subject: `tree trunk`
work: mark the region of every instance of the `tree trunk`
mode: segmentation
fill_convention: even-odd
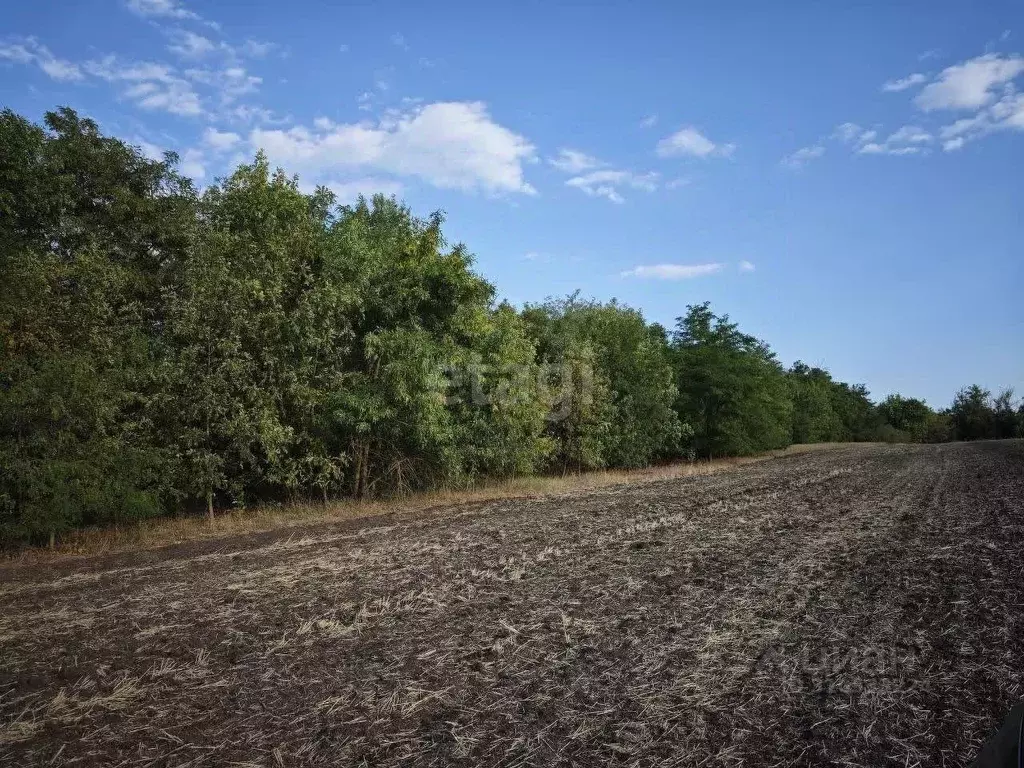
[[[209,488],[207,492],[206,498],[207,502],[207,519],[211,524],[214,520],[213,493],[212,488]]]
[[[360,470],[357,480],[358,483],[356,496],[360,501],[364,498],[366,491],[369,466],[369,456],[370,446],[367,444],[362,447],[359,465]]]

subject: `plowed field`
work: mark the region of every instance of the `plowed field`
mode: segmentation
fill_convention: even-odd
[[[376,518],[128,554],[0,566],[0,765],[192,766],[409,765],[959,766],[968,762],[1011,704],[1024,695],[1024,443],[1012,441],[934,446],[848,446],[755,463],[721,474],[626,485],[535,499],[465,505],[399,518]]]

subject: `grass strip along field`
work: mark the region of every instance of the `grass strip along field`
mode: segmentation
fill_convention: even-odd
[[[373,518],[186,544],[166,549],[0,566],[0,765],[522,765],[964,765],[1024,689],[1024,442],[1006,441],[928,446],[850,446],[743,465],[731,471],[525,499],[473,503],[396,518]]]

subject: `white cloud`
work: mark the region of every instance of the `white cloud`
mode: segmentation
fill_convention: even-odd
[[[894,155],[898,156],[903,155],[921,154],[924,150],[919,147],[909,146],[898,147],[877,143],[868,143],[858,150],[858,154],[875,154]]]
[[[275,114],[272,110],[257,106],[246,104],[239,104],[222,111],[225,118],[237,122],[245,123],[282,124],[290,122],[291,118],[287,116],[282,117]]]
[[[298,127],[287,130],[253,130],[248,138],[253,149],[263,148],[274,161],[300,172],[330,177],[335,171],[363,169],[397,175],[418,177],[437,187],[498,193],[515,192],[533,194],[535,190],[523,177],[523,163],[535,159],[535,148],[525,138],[495,122],[490,116],[485,105],[479,102],[437,102],[400,113],[393,113],[376,123],[368,122],[332,125],[331,129]]]
[[[624,199],[619,190],[624,187],[650,192],[654,191],[657,187],[659,177],[657,173],[651,172],[643,174],[639,174],[624,170],[605,169],[592,171],[582,175],[573,177],[566,181],[566,185],[579,189],[589,196],[603,197],[614,203],[623,203]]]
[[[184,70],[184,75],[191,81],[208,87],[214,91],[222,107],[226,107],[232,104],[241,97],[256,92],[262,82],[262,78],[249,74],[245,68],[237,65],[216,69],[193,68]]]
[[[152,143],[136,137],[131,143],[139,148],[145,158],[154,161],[163,161],[163,156],[164,150],[160,147]]]
[[[715,155],[722,156],[730,156],[735,148],[735,144],[716,144],[706,137],[696,127],[686,126],[658,142],[656,149],[658,155],[664,157],[687,155],[704,158]]]
[[[869,142],[873,140],[877,137],[877,131],[873,130],[865,129],[854,123],[848,122],[837,126],[832,136],[841,141],[848,144],[861,144]]]
[[[271,42],[248,39],[241,45],[237,46],[232,45],[223,40],[215,41],[207,37],[188,30],[174,28],[166,31],[172,42],[166,47],[169,51],[182,58],[192,60],[198,60],[216,53],[220,55],[226,66],[236,66],[245,58],[261,59],[280,49],[279,45]]]
[[[786,157],[781,161],[783,165],[792,168],[799,168],[812,160],[819,158],[825,153],[825,148],[820,145],[814,145],[801,148]]]
[[[193,149],[188,149],[181,158],[180,169],[182,174],[194,180],[200,180],[205,177],[206,173],[204,156],[201,150]]]
[[[904,78],[888,81],[882,85],[882,92],[900,92],[908,89],[927,81],[927,76],[921,73],[914,73]]]
[[[978,109],[992,102],[996,97],[995,89],[1011,81],[1024,71],[1024,58],[1017,56],[1007,57],[990,53],[947,68],[931,83],[924,88],[915,99],[917,106],[926,111],[945,109]]]
[[[654,127],[658,121],[658,117],[655,113],[650,115],[646,116],[640,121],[640,126],[644,128],[649,128]]]
[[[752,272],[756,269],[755,265],[751,262],[747,260],[743,260],[739,262],[738,267],[741,272]]]
[[[601,197],[617,204],[625,203],[622,189],[634,189],[651,192],[658,188],[660,176],[656,172],[638,173],[632,171],[609,168],[607,163],[578,150],[561,148],[557,156],[548,160],[549,164],[566,173],[574,175],[566,181],[566,185],[578,189],[591,197]]]
[[[202,113],[201,103],[196,93],[187,84],[180,81],[175,81],[166,85],[161,85],[151,82],[143,82],[129,88],[123,93],[125,97],[136,102],[141,107],[145,109],[165,111],[174,114],[184,116],[196,116]]]
[[[277,43],[247,39],[243,45],[235,49],[242,54],[254,58],[262,58],[280,49],[280,47]]]
[[[549,164],[557,169],[566,173],[576,174],[606,165],[596,158],[575,149],[561,148],[557,156],[548,160]]]
[[[125,85],[121,95],[145,109],[160,110],[183,116],[196,116],[203,112],[200,98],[188,81],[178,76],[172,68],[162,64],[146,62],[124,63],[110,55],[103,59],[87,62],[84,66],[88,74],[112,83]]]
[[[905,125],[892,134],[887,138],[886,143],[891,145],[896,144],[925,144],[931,142],[934,137],[927,131],[920,127],[912,125]]]
[[[203,138],[203,143],[215,151],[220,152],[231,150],[237,146],[241,140],[239,134],[228,131],[220,131],[212,127],[208,127],[204,133]]]
[[[149,17],[166,18],[182,20],[202,20],[199,15],[187,9],[176,0],[127,0],[126,6],[140,16]]]
[[[404,50],[408,50],[409,47],[404,37],[401,33],[394,33],[390,39],[392,44]]]
[[[374,88],[379,92],[383,93],[389,90],[391,86],[391,79],[395,72],[394,67],[388,66],[374,72]]]
[[[1024,130],[1024,93],[1018,93],[1009,86],[1003,97],[993,104],[971,117],[958,120],[940,130],[940,136],[943,140],[943,150],[948,151],[959,150],[968,142],[1002,130]]]
[[[174,30],[172,34],[173,42],[168,46],[168,50],[182,57],[192,59],[201,58],[217,50],[219,46],[208,38],[187,30]]]
[[[720,263],[707,263],[692,265],[674,264],[642,265],[620,273],[620,277],[629,277],[646,278],[662,280],[674,280],[689,279],[709,275],[721,271],[724,265]]]
[[[323,184],[336,195],[339,203],[344,204],[355,202],[360,195],[370,200],[375,194],[383,194],[387,196],[399,196],[403,190],[403,186],[399,181],[374,177],[364,177],[345,181],[328,181]]]
[[[339,47],[339,51],[343,53],[347,53],[350,49],[350,46],[347,44],[341,44]]]
[[[0,43],[0,59],[4,59],[21,64],[35,64],[52,79],[60,81],[81,81],[84,76],[79,66],[69,61],[58,58],[44,45],[40,44],[33,36],[21,40]]]
[[[929,150],[927,145],[934,141],[934,136],[924,129],[914,125],[906,125],[891,134],[883,142],[870,141],[859,146],[856,151],[860,154],[891,155],[899,156],[903,155],[926,154]]]
[[[1024,73],[1024,56],[987,53],[945,68],[920,90],[912,102],[923,112],[946,110],[970,110],[973,114],[956,120],[936,130],[907,124],[881,141],[875,131],[867,131],[852,122],[837,127],[833,137],[852,146],[856,153],[870,155],[909,155],[928,154],[933,146],[940,145],[944,151],[956,151],[978,138],[1003,130],[1024,130],[1024,94],[1019,93],[1014,81]],[[901,91],[928,79],[916,72],[905,79],[885,83],[882,90]],[[920,58],[931,58],[938,53],[928,52]]]
[[[687,177],[678,177],[668,181],[665,185],[665,189],[672,190],[679,189],[692,183],[691,179]]]

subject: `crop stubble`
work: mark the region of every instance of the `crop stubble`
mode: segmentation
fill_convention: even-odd
[[[1024,448],[1020,441],[932,446],[851,446],[752,464],[721,474],[620,486],[544,498],[470,504],[399,519],[378,518],[123,555],[0,567],[0,765],[597,765],[964,765],[1012,702],[1024,695]]]

